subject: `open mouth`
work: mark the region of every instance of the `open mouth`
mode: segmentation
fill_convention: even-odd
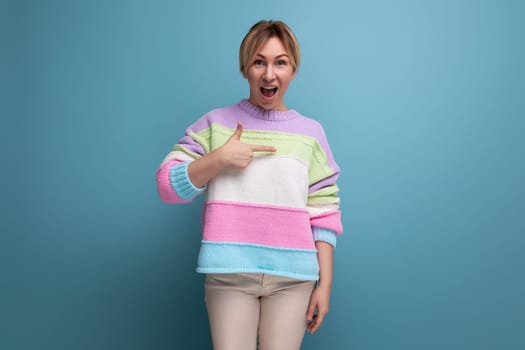
[[[273,97],[276,93],[278,89],[277,87],[261,87],[260,89],[262,93],[265,98],[269,98]]]

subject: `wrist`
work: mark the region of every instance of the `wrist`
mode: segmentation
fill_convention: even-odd
[[[222,151],[222,147],[221,147],[209,153],[213,166],[217,172],[221,172],[224,169],[228,167],[227,159],[224,155],[224,152]]]
[[[332,283],[331,281],[327,281],[319,280],[317,286],[317,288],[322,289],[326,289],[324,290],[330,291],[332,287]]]

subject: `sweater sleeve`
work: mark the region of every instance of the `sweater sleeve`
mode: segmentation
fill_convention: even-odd
[[[329,243],[335,247],[337,238],[343,231],[341,215],[339,208],[340,200],[338,195],[339,189],[337,185],[337,180],[339,176],[340,170],[335,161],[327,140],[326,135],[321,126],[318,136],[318,146],[313,155],[313,159],[310,170],[310,175],[311,183],[309,189],[309,194],[307,200],[307,207],[310,217],[310,222],[315,240]]]
[[[205,135],[209,135],[208,128],[204,127],[201,119],[187,129],[185,135],[173,148],[167,155],[162,162],[156,173],[156,179],[159,196],[164,202],[171,203],[187,203],[192,201],[196,196],[204,191],[206,187],[198,188],[193,185],[188,175],[188,167],[189,163],[201,157],[209,152],[209,138]]]

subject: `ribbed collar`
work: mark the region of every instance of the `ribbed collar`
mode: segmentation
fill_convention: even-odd
[[[292,109],[285,111],[281,111],[267,110],[257,106],[253,104],[247,99],[242,99],[238,104],[240,108],[251,116],[259,119],[271,121],[283,121],[293,119],[299,116],[298,112]]]

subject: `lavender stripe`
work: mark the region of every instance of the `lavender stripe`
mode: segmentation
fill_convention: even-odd
[[[309,190],[309,194],[310,194],[324,187],[330,186],[335,184],[339,175],[339,172],[336,173],[310,186]]]
[[[203,147],[189,136],[185,136],[177,143],[184,147],[190,151],[200,155],[204,155],[206,153]]]

